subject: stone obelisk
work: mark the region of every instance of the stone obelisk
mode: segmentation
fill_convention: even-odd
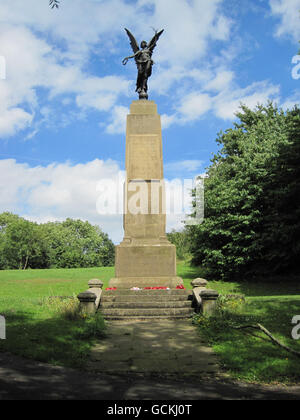
[[[176,274],[176,248],[167,240],[166,233],[165,190],[164,185],[161,122],[160,116],[157,112],[157,106],[153,101],[143,100],[133,101],[130,109],[130,113],[127,117],[126,148],[126,178],[124,192],[124,241],[116,247],[115,277],[110,282],[110,287],[124,288],[139,287],[155,287],[159,286],[174,288],[184,282]]]

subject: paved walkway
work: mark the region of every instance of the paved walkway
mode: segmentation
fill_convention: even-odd
[[[217,359],[212,350],[202,343],[197,330],[189,321],[149,321],[145,322],[113,322],[109,323],[109,336],[95,347],[87,371],[58,367],[21,358],[10,354],[0,353],[0,400],[132,400],[219,400],[223,399],[246,400],[300,400],[300,386],[287,388],[278,386],[269,386],[251,385],[230,380],[220,373]]]
[[[219,375],[218,359],[213,351],[202,342],[197,329],[192,325],[190,320],[156,320],[154,321],[111,321],[108,326],[108,337],[97,344],[91,355],[91,361],[88,365],[88,370],[95,372],[102,372],[112,374],[136,373],[155,374],[204,375]]]
[[[277,386],[269,387],[257,385],[250,385],[238,382],[201,378],[185,379],[177,377],[171,379],[150,377],[146,378],[142,375],[119,375],[92,374],[77,370],[54,366],[25,359],[8,354],[0,353],[0,401],[5,400],[134,400],[233,400],[300,400],[300,386],[287,388]]]

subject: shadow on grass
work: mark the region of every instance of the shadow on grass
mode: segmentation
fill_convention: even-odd
[[[24,312],[13,313],[2,314],[6,317],[7,333],[7,339],[0,341],[0,351],[5,351],[38,361],[47,362],[56,365],[62,365],[72,367],[84,367],[86,361],[89,355],[90,350],[96,339],[104,336],[104,322],[100,316],[94,319],[70,321],[58,316],[50,317],[46,319],[36,319],[28,313]]]
[[[237,331],[232,327],[236,326],[262,324],[281,342],[296,351],[300,351],[300,342],[292,339],[291,334],[293,326],[291,322],[293,317],[300,313],[300,301],[290,299],[262,301],[258,299],[247,303],[241,311],[235,312],[226,311],[206,320],[200,320],[199,326],[201,331],[220,357],[223,365],[236,378],[252,381],[298,383],[300,382],[300,367],[299,358],[289,353],[283,349],[275,345],[262,334],[251,330]]]
[[[275,283],[268,282],[264,283],[252,282],[243,282],[239,284],[240,291],[244,294],[249,297],[254,297],[277,296],[291,296],[300,295],[300,282],[295,283],[277,282],[279,283],[273,282]]]

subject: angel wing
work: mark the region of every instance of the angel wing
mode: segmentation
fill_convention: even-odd
[[[132,49],[134,53],[135,54],[138,50],[139,52],[139,47],[137,42],[135,38],[129,30],[125,28],[125,30],[130,40],[130,42]]]
[[[154,36],[148,45],[148,47],[153,53],[153,51],[156,46],[157,42],[164,31],[164,30],[159,31],[161,32],[156,32]]]

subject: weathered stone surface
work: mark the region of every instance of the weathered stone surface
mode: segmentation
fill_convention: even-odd
[[[138,286],[165,286],[174,288],[183,282],[176,276],[176,248],[167,240],[166,233],[165,188],[163,176],[163,163],[161,125],[160,117],[157,112],[157,105],[152,101],[141,101],[133,101],[130,109],[130,113],[127,118],[126,145],[126,170],[127,176],[125,184],[124,223],[124,240],[116,249],[115,278],[110,281],[110,287],[124,288]]]
[[[83,292],[78,295],[78,300],[79,298],[80,302],[95,302],[97,297],[93,292],[87,291],[85,292]]]
[[[157,318],[161,317],[166,318],[166,317],[171,318],[174,316],[184,318],[191,316],[193,312],[191,306],[187,308],[176,308],[172,307],[168,308],[158,308],[154,307],[146,308],[140,308],[140,307],[132,309],[133,308],[119,308],[121,307],[113,308],[109,308],[101,310],[101,312],[105,319],[129,319],[134,317],[140,319],[146,316],[151,316]]]
[[[218,291],[207,289],[202,291],[201,290],[200,295],[201,297],[206,300],[214,300],[218,299],[219,295]]]
[[[144,245],[126,245],[117,247],[116,252],[116,258],[117,262],[116,269],[116,278],[137,277],[135,278],[144,277],[176,277],[176,251],[175,246],[170,244]]]
[[[137,291],[119,290],[114,292],[104,291],[100,309],[105,319],[115,320],[134,319],[132,318],[143,319],[154,318],[152,319],[172,318],[181,319],[190,317],[193,313],[192,303],[190,299],[190,293],[185,290],[143,290]]]
[[[160,276],[162,277],[124,277],[114,278],[110,280],[110,287],[115,287],[119,289],[125,289],[123,290],[129,289],[133,287],[142,287],[140,288],[149,287],[158,287],[162,286],[172,288],[176,288],[178,285],[183,284],[183,280],[178,277],[166,277]]]
[[[94,314],[96,311],[96,305],[97,295],[92,292],[96,289],[90,289],[90,290],[79,294],[78,297],[82,311],[88,314]]]
[[[152,309],[154,310],[158,308],[161,309],[171,308],[176,309],[182,309],[186,308],[191,309],[191,302],[186,300],[182,301],[181,300],[177,301],[171,301],[159,300],[156,298],[152,301],[147,300],[147,301],[139,301],[138,303],[134,302],[134,306],[132,301],[126,302],[103,302],[101,306],[102,310],[111,309],[132,309],[132,307],[144,309]]]
[[[201,376],[208,374],[219,374],[218,360],[212,349],[208,347],[202,342],[197,329],[190,321],[182,320],[155,320],[151,319],[147,321],[119,321],[109,322],[107,339],[100,342],[92,349],[91,360],[88,367],[91,371],[105,373],[126,373],[133,372],[145,374],[177,374]]]
[[[206,287],[208,283],[208,281],[204,279],[200,278],[198,278],[194,280],[191,283],[192,287],[195,288],[199,287],[202,288],[206,288]]]
[[[98,289],[96,288],[102,289],[104,284],[103,281],[102,281],[98,279],[91,279],[88,283],[89,288],[93,288]]]
[[[202,310],[205,315],[211,315],[215,312],[217,305],[217,300],[219,296],[218,292],[214,290],[209,290],[207,289],[200,292],[200,296],[202,300]]]

